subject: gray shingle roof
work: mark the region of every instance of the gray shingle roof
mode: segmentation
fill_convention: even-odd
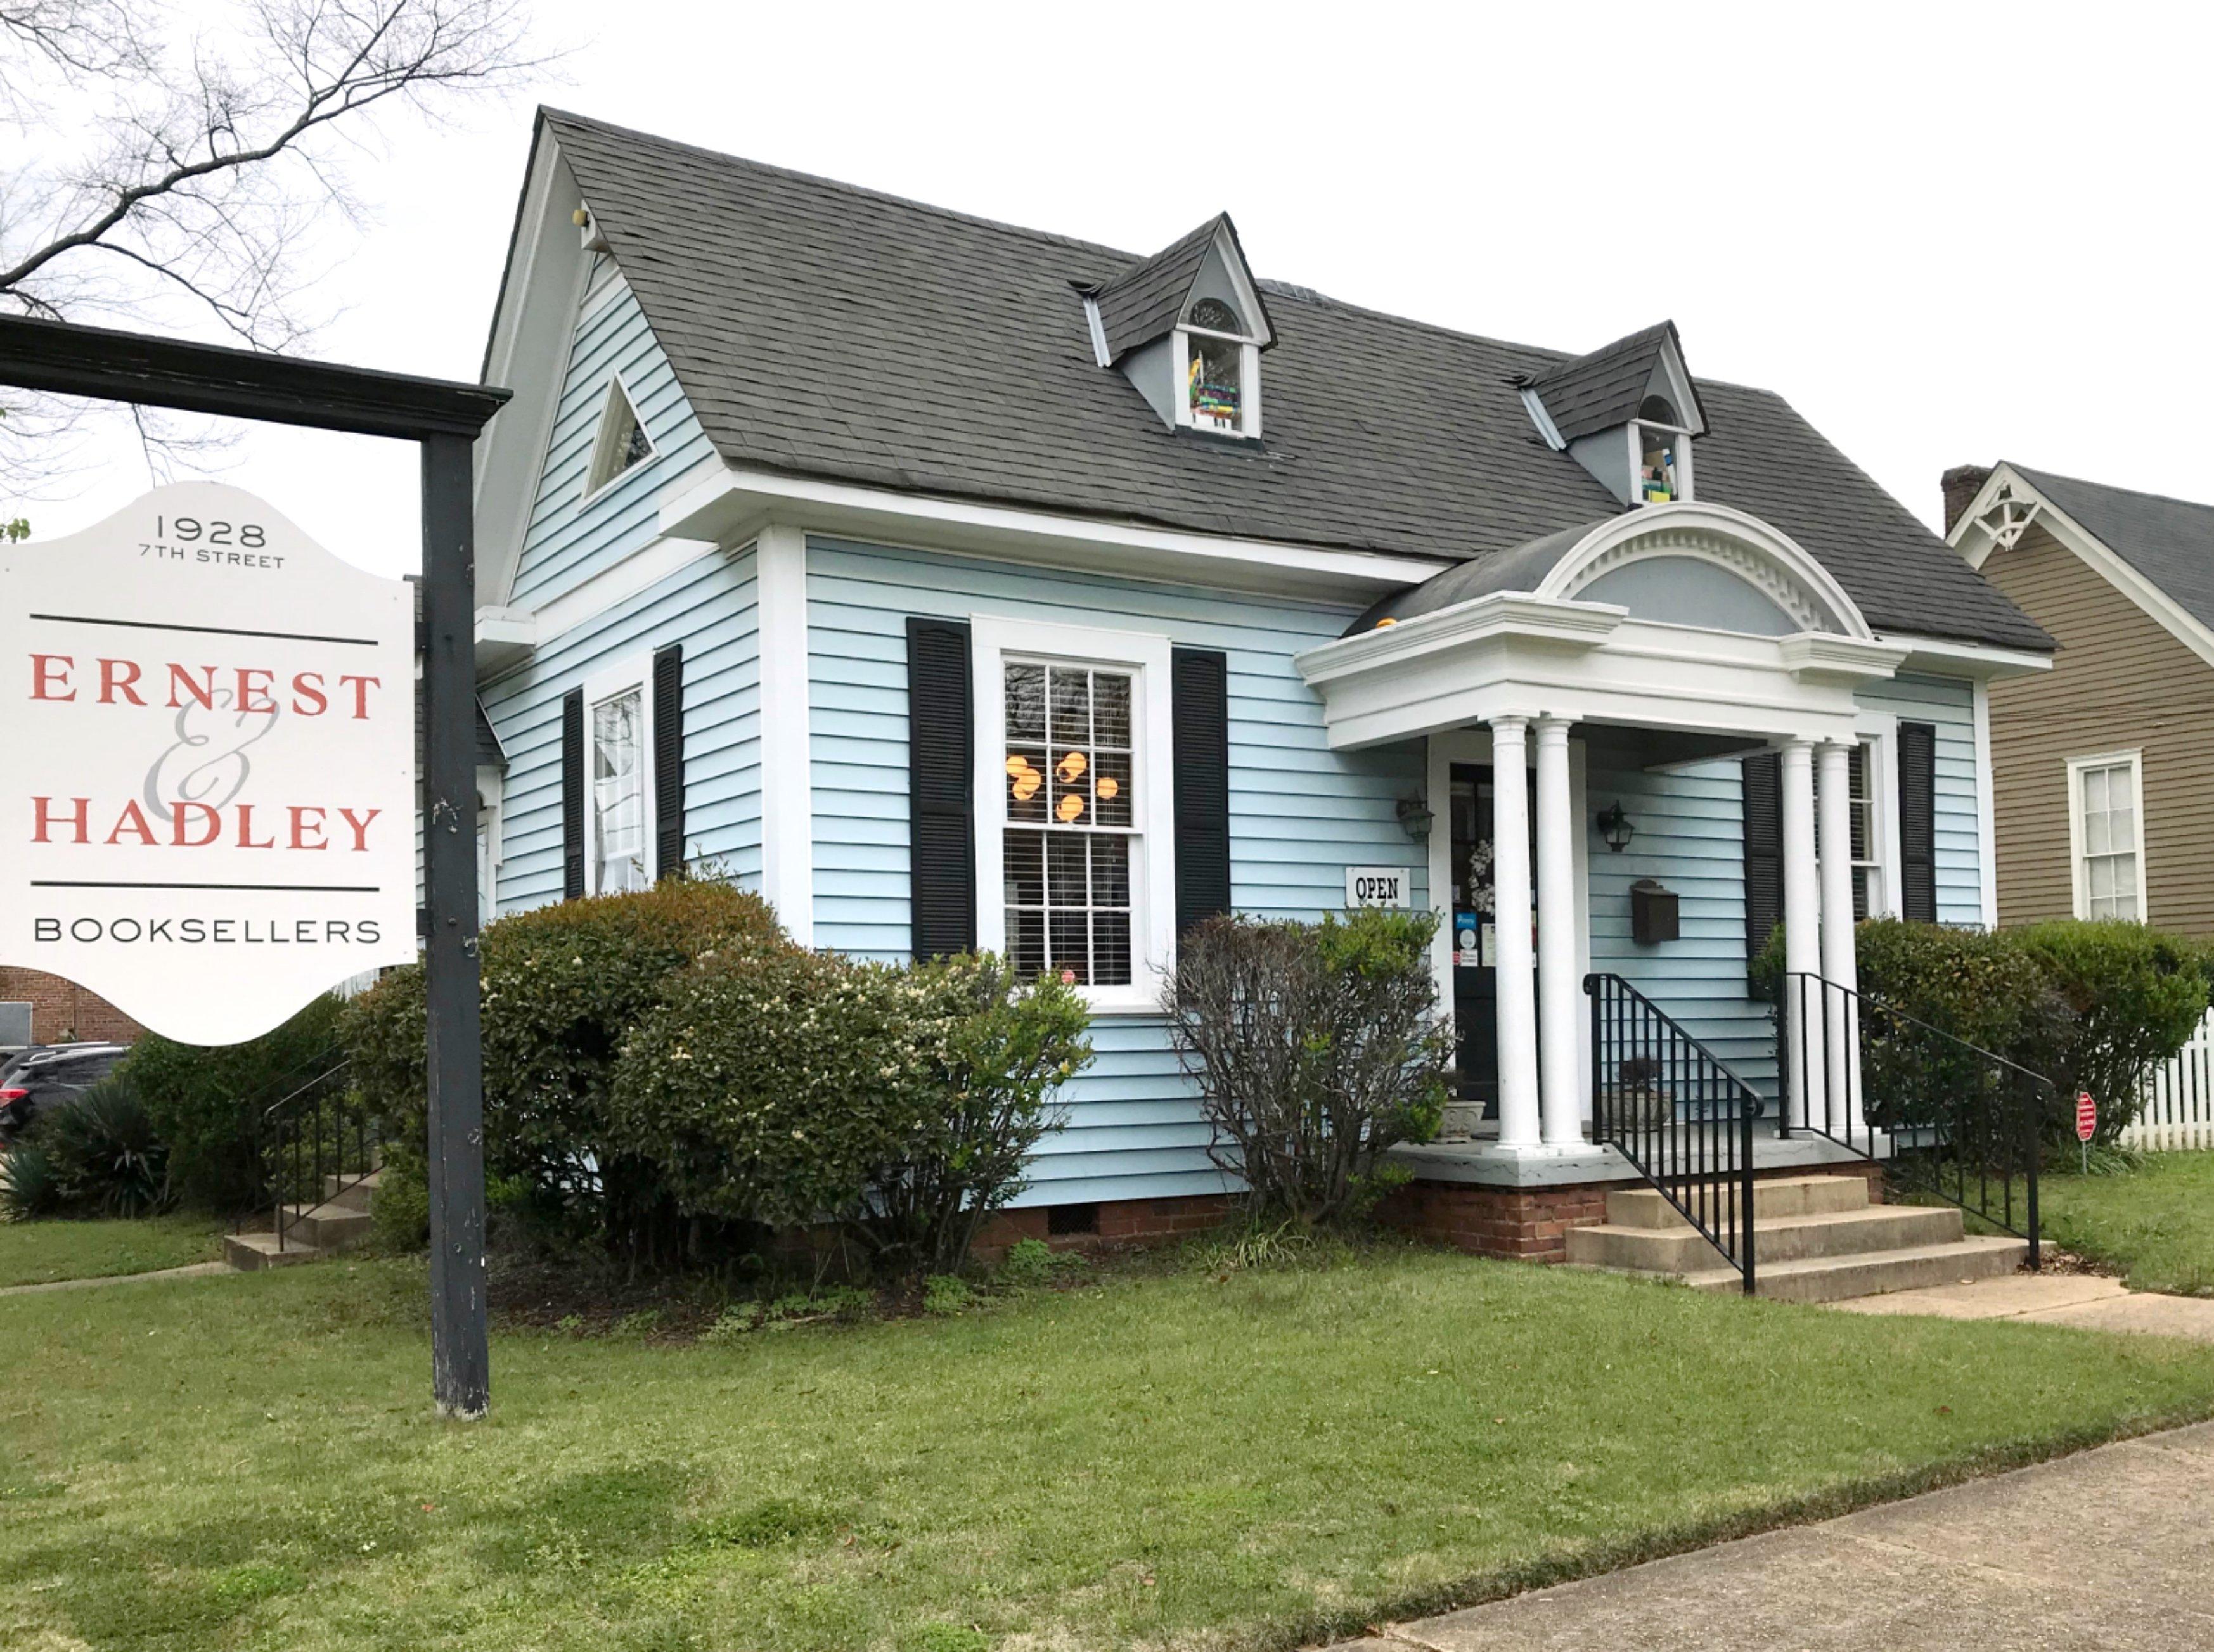
[[[1101,284],[1135,262],[1130,254],[1061,236],[1008,226],[546,110],[541,113],[706,433],[727,461],[764,469],[1275,541],[1457,559],[1484,557],[1616,511],[1612,496],[1573,460],[1543,445],[1515,387],[1567,357],[1381,314],[1277,283],[1266,283],[1276,343],[1265,368],[1266,441],[1253,447],[1171,431],[1120,372],[1098,368],[1074,283]],[[2050,640],[1938,539],[1771,393],[1707,382],[1699,388],[1713,430],[1697,450],[1700,495],[1760,515],[1822,559],[1879,626],[2037,649]]]
[[[2214,627],[2214,505],[2135,491],[2009,464],[2055,505],[2203,623]]]
[[[1674,344],[1680,361],[1681,346],[1673,321],[1662,321],[1535,375],[1528,387],[1537,392],[1562,439],[1568,441],[1626,424],[1636,417],[1666,344]],[[1700,408],[1678,410],[1691,430],[1701,427]]]
[[[1216,229],[1227,215],[1218,215],[1149,259],[1143,259],[1108,281],[1096,294],[1110,359],[1118,361],[1129,351],[1158,338],[1173,328],[1192,284],[1204,262]]]

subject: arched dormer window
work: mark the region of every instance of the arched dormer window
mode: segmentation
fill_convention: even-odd
[[[1262,436],[1259,355],[1273,344],[1273,329],[1262,291],[1251,275],[1227,216],[1219,216],[1160,252],[1130,266],[1104,284],[1079,288],[1098,364],[1121,371],[1165,424],[1177,430],[1251,440]]]
[[[1526,406],[1546,445],[1575,459],[1624,505],[1677,503],[1695,498],[1691,455],[1693,437],[1705,434],[1706,424],[1695,384],[1688,374],[1673,323],[1663,322],[1518,381]]]
[[[1182,388],[1177,422],[1200,430],[1227,436],[1257,436],[1258,342],[1228,302],[1205,296],[1190,303],[1178,333],[1177,360],[1182,363]]]

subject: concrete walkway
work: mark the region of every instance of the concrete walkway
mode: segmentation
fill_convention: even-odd
[[[227,1262],[215,1261],[164,1270],[26,1284],[0,1288],[0,1298],[157,1280],[193,1277],[234,1271]]]
[[[2203,1424],[2098,1449],[1822,1523],[1777,1532],[1436,1618],[1389,1627],[1381,1637],[1343,1643],[1337,1652],[1593,1652],[1593,1649],[1637,1648],[1642,1652],[1825,1652],[1826,1649],[1944,1652],[2197,1652],[2214,1644],[2214,1424]]]
[[[2016,1273],[1998,1277],[1837,1301],[1826,1305],[1840,1311],[1876,1314],[1923,1314],[1957,1320],[2011,1319],[2108,1332],[2158,1334],[2214,1342],[2214,1300],[2129,1291],[2119,1281],[2098,1276]]]

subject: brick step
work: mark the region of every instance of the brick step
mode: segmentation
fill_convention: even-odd
[[[1819,1174],[1762,1180],[1754,1183],[1753,1206],[1756,1222],[1866,1209],[1869,1206],[1868,1180],[1863,1175]],[[1663,1194],[1649,1187],[1631,1187],[1611,1192],[1605,1196],[1608,1225],[1628,1228],[1667,1228],[1688,1226]],[[1717,1190],[1716,1201],[1724,1216],[1736,1207],[1735,1189]]]
[[[2027,1259],[2027,1241],[2003,1236],[1965,1238],[1949,1244],[1909,1247],[1847,1256],[1782,1261],[1771,1265],[1756,1257],[1756,1289],[1761,1297],[1806,1303],[1822,1302],[1998,1277],[2011,1273]],[[1740,1275],[1729,1268],[1716,1268],[1676,1276],[1694,1289],[1720,1291],[1742,1289]]]
[[[1757,1272],[1775,1263],[1943,1245],[1961,1240],[1965,1228],[1960,1211],[1950,1207],[1867,1206],[1784,1216],[1757,1214],[1754,1228]],[[1608,1224],[1570,1229],[1564,1237],[1569,1263],[1674,1275],[1703,1271],[1715,1265],[1716,1250],[1702,1234],[1680,1221],[1671,1228]]]
[[[223,1241],[225,1259],[235,1271],[253,1271],[315,1260],[328,1253],[302,1242],[288,1232],[284,1250],[278,1249],[278,1238],[274,1233],[253,1232],[227,1234]]]

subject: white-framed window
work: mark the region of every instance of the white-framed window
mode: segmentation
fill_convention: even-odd
[[[1191,304],[1176,333],[1175,357],[1179,373],[1176,393],[1177,424],[1186,427],[1226,436],[1257,438],[1261,433],[1258,338],[1228,302],[1214,297],[1202,297]]]
[[[971,620],[976,711],[978,944],[1024,970],[1057,972],[1078,984],[1096,1010],[1154,1009],[1174,940],[1173,785],[1170,727],[1170,644],[1166,637],[976,615]]]
[[[636,409],[634,401],[619,374],[610,377],[588,466],[581,501],[590,501],[629,470],[655,456],[657,452]]]
[[[651,729],[652,681],[650,656],[641,656],[588,679],[584,692],[586,893],[601,894],[642,890],[653,883],[652,856],[655,832]]]
[[[2142,752],[2132,750],[2069,759],[2067,764],[2073,909],[2077,918],[2114,917],[2143,921],[2147,914],[2143,830]]]
[[[502,836],[503,781],[498,770],[479,768],[477,785],[478,802],[476,837],[479,929],[492,922],[498,915],[498,888],[499,871],[504,859]]]
[[[1847,812],[1850,832],[1850,859],[1855,918],[1898,916],[1901,908],[1898,869],[1902,863],[1897,777],[1897,717],[1890,713],[1862,712],[1856,721],[1856,742],[1847,753]]]
[[[1630,430],[1638,503],[1666,503],[1693,498],[1691,436],[1672,402],[1658,394],[1645,396]]]

